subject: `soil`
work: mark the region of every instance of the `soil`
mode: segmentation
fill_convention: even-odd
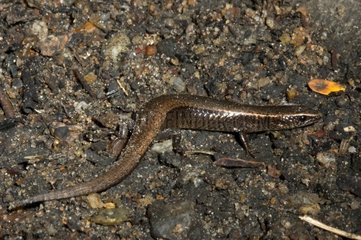
[[[326,224],[356,234],[361,234],[361,29],[361,4],[360,0],[270,1],[206,1],[202,0],[164,1],[88,1],[84,0],[50,1],[27,0],[23,1],[2,0],[0,4],[0,131],[0,239],[282,239],[341,239],[341,237],[315,227],[301,220],[299,216],[308,215]],[[117,159],[117,151],[131,133],[136,113],[144,103],[157,96],[177,93],[206,96],[253,105],[273,105],[296,104],[305,105],[322,113],[322,120],[306,128],[250,134],[249,142],[254,159],[246,154],[235,135],[217,132],[178,130],[159,134],[137,168],[121,183],[99,194],[45,202],[10,211],[8,207],[11,202],[83,182],[101,173]],[[324,96],[312,91],[307,84],[312,79],[332,80],[346,87]],[[239,159],[256,162],[251,167],[225,168],[215,165],[214,161],[222,158]]]

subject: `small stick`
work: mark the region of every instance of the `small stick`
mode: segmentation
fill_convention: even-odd
[[[15,118],[15,113],[14,108],[10,100],[7,95],[0,86],[0,103],[4,112],[6,118]]]
[[[124,93],[127,97],[129,94],[125,87],[124,86],[120,81],[119,79],[117,80],[116,80],[118,85]]]
[[[213,156],[215,155],[215,152],[214,151],[202,150],[193,150],[189,151],[185,151],[184,154],[184,155],[188,156],[197,154],[201,154]]]
[[[337,69],[338,61],[338,54],[336,50],[334,49],[333,49],[330,51],[331,55],[331,66],[333,70],[336,70]]]
[[[240,167],[245,168],[256,168],[265,167],[265,163],[259,161],[251,160],[238,159],[228,158],[220,158],[214,162],[215,165],[223,167],[240,168]]]
[[[308,216],[299,216],[300,219],[318,227],[325,230],[340,236],[345,237],[351,239],[361,240],[361,235],[354,234],[329,226],[323,223]]]

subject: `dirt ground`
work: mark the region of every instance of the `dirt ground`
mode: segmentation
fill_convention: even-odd
[[[361,234],[361,2],[357,0],[274,1],[268,0],[222,1],[207,0],[159,1],[134,0],[130,1],[89,1],[85,0],[47,1],[33,0],[15,1],[1,0],[0,5],[0,84],[0,239],[342,239],[336,235],[304,222],[298,217],[308,215],[326,224],[351,233]],[[117,151],[130,135],[137,112],[144,103],[157,96],[176,93],[187,93],[255,105],[302,104],[319,111],[323,116],[320,122],[305,128],[250,134],[249,141],[255,159],[247,155],[233,134],[201,131],[177,130],[160,134],[146,153],[138,167],[121,183],[99,194],[38,203],[12,212],[7,208],[11,202],[83,182],[101,173],[116,160]],[[312,79],[327,79],[342,84],[347,89],[324,95],[312,91],[307,84]],[[243,159],[261,162],[252,167],[225,168],[214,165],[214,161],[221,158]]]

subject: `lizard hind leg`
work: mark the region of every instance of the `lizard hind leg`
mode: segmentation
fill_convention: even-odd
[[[253,158],[255,158],[255,156],[250,149],[248,142],[247,134],[244,132],[238,132],[238,136],[241,144],[244,149],[245,150],[247,155],[249,155]]]

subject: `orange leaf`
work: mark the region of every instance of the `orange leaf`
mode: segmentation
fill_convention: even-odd
[[[313,91],[324,95],[328,95],[333,92],[345,91],[346,87],[343,85],[333,81],[324,79],[313,79],[308,82],[308,84],[309,88]]]

